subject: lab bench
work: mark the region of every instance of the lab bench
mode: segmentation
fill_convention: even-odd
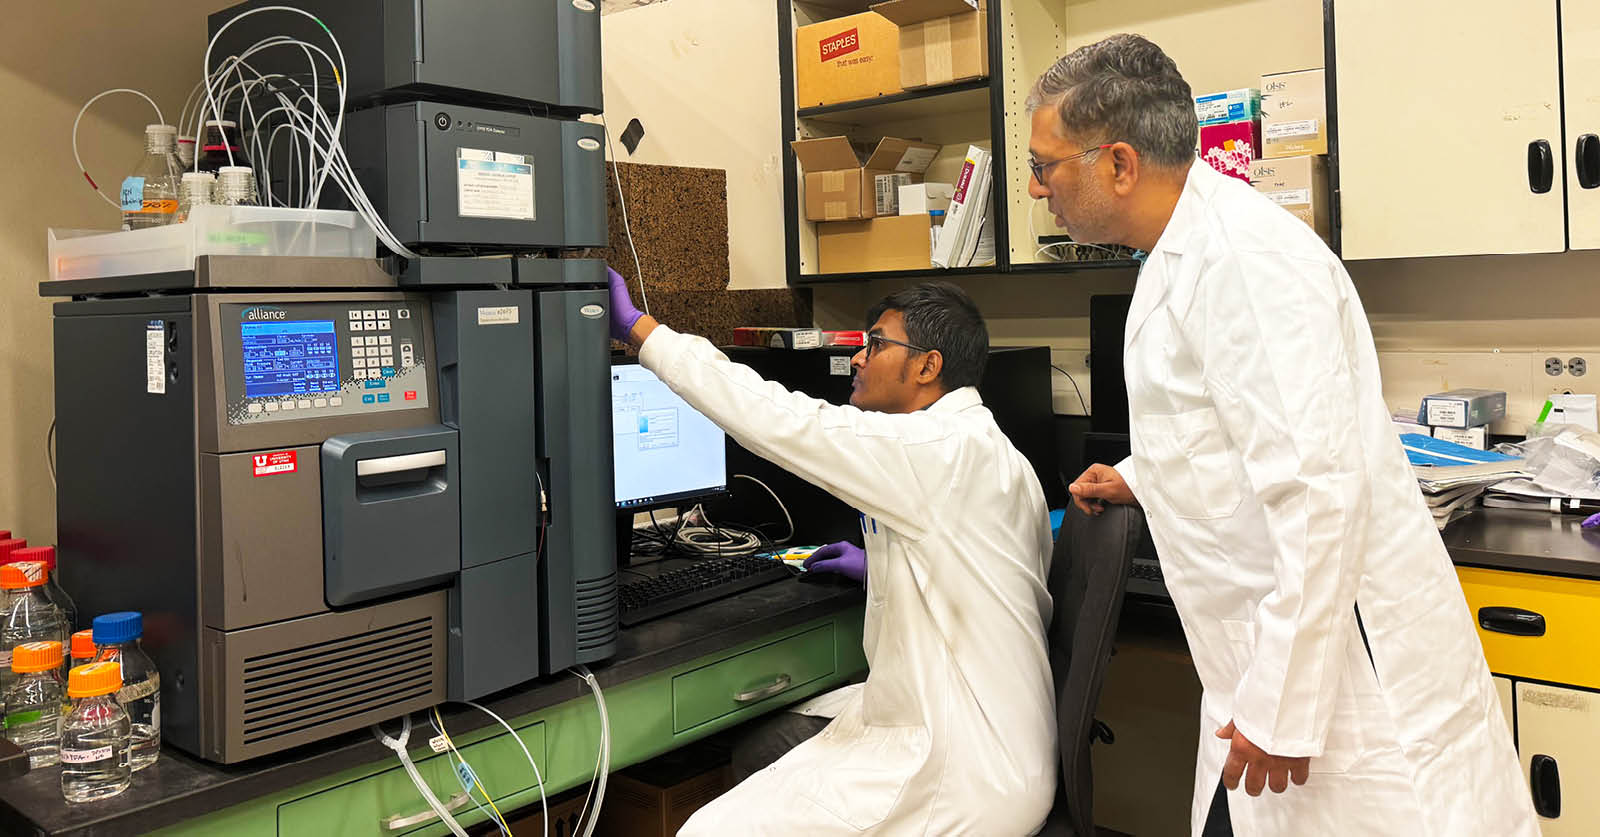
[[[637,763],[865,674],[862,646],[864,593],[853,585],[779,582],[621,631],[616,657],[593,668],[606,701],[611,730],[611,769]],[[50,767],[0,785],[0,834],[119,835],[154,832],[166,835],[228,834],[232,837],[319,834],[435,835],[448,833],[435,817],[406,827],[387,827],[384,822],[429,810],[394,755],[365,730],[240,764],[224,766],[201,761],[168,747],[156,765],[136,774],[129,792],[101,802],[69,806],[61,796],[58,770]],[[539,764],[547,796],[588,782],[595,769],[601,725],[593,697],[579,678],[564,673],[508,690],[480,702],[506,719]],[[539,803],[539,790],[520,746],[493,720],[473,709],[452,704],[442,710],[446,730],[504,813]],[[434,732],[421,714],[414,717],[408,752],[442,803],[461,790],[448,755],[435,755],[427,744]],[[464,826],[485,819],[469,802],[455,813]],[[384,731],[398,735],[399,722],[388,722]]]
[[[1600,834],[1600,798],[1587,791],[1600,786],[1600,654],[1594,653],[1600,633],[1600,534],[1581,530],[1580,517],[1533,511],[1482,509],[1453,524],[1444,534],[1478,631],[1508,724],[1513,728],[1524,779],[1530,784],[1544,837]]]

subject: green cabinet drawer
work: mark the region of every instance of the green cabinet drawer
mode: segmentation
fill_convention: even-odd
[[[398,760],[394,768],[282,804],[278,808],[278,834],[283,837],[317,834],[375,834],[400,836],[440,825]],[[497,725],[502,734],[462,748],[458,740],[457,747],[479,776],[480,782],[497,801],[537,784],[521,748]],[[458,797],[463,793],[448,753],[415,761],[418,772],[437,797],[465,824],[482,819],[475,805]],[[545,732],[543,722],[518,728],[519,735],[541,768],[545,770]],[[412,743],[432,736],[430,728],[413,728]],[[407,824],[387,825],[397,818],[415,820]]]
[[[788,691],[834,673],[836,666],[834,626],[826,624],[675,676],[672,681],[674,733],[681,733],[699,725],[777,697]]]

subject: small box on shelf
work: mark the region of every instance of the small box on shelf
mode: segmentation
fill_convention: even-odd
[[[894,23],[877,13],[870,11],[799,27],[795,35],[796,108],[803,108],[869,99],[904,92],[900,80],[899,29]]]
[[[1258,158],[1261,145],[1261,124],[1259,118],[1200,126],[1201,158],[1216,170],[1249,183],[1251,163]]]
[[[1261,92],[1255,88],[1242,88],[1234,90],[1205,94],[1195,98],[1196,115],[1201,127],[1255,119],[1259,119],[1261,111]]]
[[[825,274],[881,272],[885,271],[931,269],[931,220],[929,214],[881,217],[867,220],[820,224],[817,228],[819,272]]]
[[[1329,240],[1331,225],[1326,157],[1319,155],[1263,159],[1252,162],[1250,170],[1250,182],[1255,189],[1312,227],[1325,242]]]
[[[872,6],[872,10],[894,22],[899,27],[900,81],[903,88],[910,90],[987,77],[989,73],[987,16],[984,0],[889,0]]]
[[[906,215],[926,214],[935,211],[948,211],[956,188],[952,183],[923,183],[899,186],[897,214]]]
[[[1264,75],[1261,77],[1262,155],[1269,158],[1327,154],[1325,73],[1322,68],[1313,69]]]
[[[845,136],[835,136],[795,141],[791,144],[804,175],[806,220],[827,222],[865,219],[897,213],[898,186],[921,181],[923,173],[937,156],[940,146],[890,137],[882,138],[864,162]]]

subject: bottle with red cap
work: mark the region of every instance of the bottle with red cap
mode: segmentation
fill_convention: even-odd
[[[26,539],[12,537],[9,531],[0,530],[0,534],[5,535],[0,540],[0,563],[5,563],[5,559],[9,557],[15,550],[28,547]]]
[[[15,675],[11,670],[11,655],[14,648],[25,643],[47,641],[63,642],[64,637],[61,613],[45,596],[42,589],[48,572],[42,563],[34,561],[23,561],[0,566],[0,590],[4,590],[6,598],[5,608],[0,623],[0,661],[4,666],[4,671],[0,673],[0,694],[8,692],[15,682]]]
[[[12,563],[19,561],[37,561],[46,565],[47,579],[43,587],[44,594],[61,612],[64,622],[63,648],[69,643],[71,633],[76,629],[78,612],[74,602],[59,583],[56,549],[52,546],[18,548],[7,558],[0,558],[0,564]]]

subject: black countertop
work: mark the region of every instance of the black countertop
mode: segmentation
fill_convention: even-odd
[[[102,802],[68,805],[60,793],[58,768],[47,768],[0,784],[0,835],[129,835],[161,828],[346,770],[394,757],[366,729],[237,765],[216,765],[165,746],[158,763],[136,774],[132,787],[120,796]],[[605,663],[590,666],[603,688],[631,681],[770,633],[820,618],[865,601],[862,589],[851,584],[778,582],[620,631],[617,654]],[[509,720],[587,694],[587,688],[578,678],[562,673],[493,695],[480,702]],[[442,708],[449,729],[466,733],[495,723],[480,712]],[[425,743],[428,735],[412,735],[411,745],[419,758],[431,754]]]
[[[1584,516],[1552,514],[1539,511],[1484,508],[1452,523],[1441,534],[1455,565],[1600,579],[1600,531],[1590,532],[1579,528]]]

